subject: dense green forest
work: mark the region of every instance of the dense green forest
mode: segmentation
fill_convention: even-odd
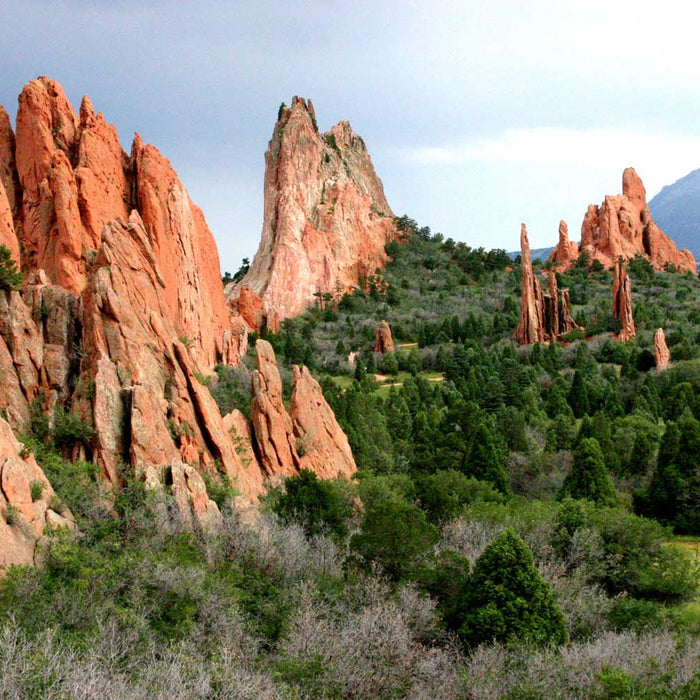
[[[65,460],[65,439],[82,439],[75,427],[49,433],[36,421],[33,435],[24,436],[66,506],[76,514],[81,535],[73,540],[59,533],[47,545],[42,568],[13,568],[0,584],[0,697],[377,698],[700,698],[700,611],[697,552],[700,545],[700,280],[673,270],[655,272],[643,257],[629,263],[638,336],[628,344],[614,340],[610,271],[582,256],[567,273],[557,273],[560,288],[570,288],[573,316],[580,327],[557,343],[520,348],[511,340],[520,316],[521,268],[502,251],[473,250],[402,217],[396,220],[405,240],[386,246],[393,262],[365,280],[355,294],[319,295],[316,307],[265,336],[276,350],[288,398],[292,363],[303,363],[312,369],[349,440],[358,466],[357,480],[320,481],[308,471],[269,491],[256,522],[237,514],[230,488],[211,489],[225,516],[221,533],[190,532],[178,525],[169,510],[171,496],[125,477],[125,488],[109,501],[90,464]],[[207,383],[223,412],[249,407],[251,354],[240,368],[219,367]],[[664,326],[674,364],[661,374],[654,369],[653,333]],[[382,319],[389,321],[397,347],[396,353],[374,354],[375,330]]]

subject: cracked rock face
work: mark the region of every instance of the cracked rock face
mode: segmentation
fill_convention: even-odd
[[[315,295],[321,293],[340,294],[356,287],[361,278],[371,275],[388,261],[384,246],[396,236],[392,212],[363,140],[354,133],[348,122],[342,121],[324,135],[317,131],[314,108],[310,101],[295,97],[290,107],[282,107],[266,154],[264,220],[260,245],[248,272],[240,283],[233,283],[227,287],[227,297],[251,328],[260,329],[264,324],[274,330],[281,320],[298,314],[315,301]]]
[[[202,214],[192,202],[167,159],[136,136],[129,157],[121,148],[116,132],[84,97],[78,116],[59,85],[46,77],[27,84],[19,99],[16,137],[4,110],[0,110],[0,244],[7,246],[25,274],[23,289],[0,293],[0,438],[0,568],[10,563],[35,563],[38,545],[49,527],[72,524],[71,514],[51,508],[52,487],[32,456],[25,453],[14,436],[29,426],[31,410],[41,410],[51,423],[59,409],[77,415],[91,430],[67,457],[91,460],[99,466],[106,485],[120,488],[120,463],[152,487],[168,487],[179,519],[186,527],[214,527],[222,520],[218,507],[208,496],[204,476],[235,487],[240,505],[253,506],[268,480],[293,475],[305,466],[323,477],[351,476],[356,469],[345,437],[315,381],[305,369],[296,369],[291,414],[284,408],[281,380],[271,346],[258,340],[258,369],[253,375],[252,423],[239,410],[224,419],[205,382],[216,363],[237,365],[246,351],[248,326],[240,315],[233,315],[224,297],[216,246]],[[364,147],[347,127],[335,129],[338,139],[348,151],[348,163],[368,161]],[[265,309],[251,289],[251,312],[262,313]]]
[[[612,267],[620,256],[628,260],[639,254],[646,256],[654,268],[660,271],[671,263],[680,270],[696,273],[696,265],[693,255],[687,250],[678,250],[675,244],[655,223],[648,208],[644,185],[633,168],[627,168],[622,175],[622,195],[607,195],[601,205],[589,205],[582,224],[580,245],[568,242],[568,231],[563,231],[560,224],[559,242],[548,260],[567,266],[584,251],[593,259],[598,260],[607,267]]]

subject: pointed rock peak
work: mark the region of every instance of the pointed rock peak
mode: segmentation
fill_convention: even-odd
[[[82,127],[91,119],[95,117],[95,111],[92,103],[88,95],[83,96],[80,108],[80,121]]]
[[[78,117],[67,98],[61,84],[45,76],[41,76],[35,80],[25,85],[18,99],[19,103],[17,122],[18,141],[23,141],[19,136],[26,120],[30,122],[27,126],[31,128],[50,131],[51,136],[55,144],[65,150],[69,150],[74,143],[79,122]]]
[[[133,159],[137,153],[143,149],[144,145],[143,139],[138,132],[135,132],[132,144],[132,151],[131,155]]]
[[[623,171],[622,186],[622,193],[635,204],[640,211],[646,207],[646,191],[641,179],[632,167],[628,167]]]
[[[377,327],[375,335],[375,347],[374,351],[384,354],[390,352],[394,352],[395,346],[390,326],[386,320],[382,320],[381,324]]]
[[[559,239],[560,243],[566,244],[569,240],[568,235],[568,226],[566,220],[560,220],[559,227]]]
[[[621,327],[618,338],[622,341],[628,341],[636,336],[636,329],[633,314],[633,308],[630,279],[627,273],[623,259],[619,258],[615,264],[613,284],[613,315],[620,321]]]
[[[525,224],[521,223],[520,243],[521,249],[521,254],[524,262],[526,258],[529,265],[531,259],[530,256],[530,249],[527,229]]]

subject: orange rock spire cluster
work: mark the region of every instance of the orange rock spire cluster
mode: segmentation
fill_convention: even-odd
[[[627,168],[622,175],[622,195],[607,195],[601,205],[589,205],[582,224],[580,245],[569,241],[565,223],[560,224],[559,242],[548,259],[565,267],[582,252],[586,252],[591,258],[599,260],[607,267],[614,265],[619,257],[630,259],[639,254],[646,256],[656,270],[660,270],[670,263],[682,271],[696,272],[696,265],[693,255],[687,250],[679,251],[674,243],[655,223],[648,208],[644,185],[633,168]]]
[[[8,530],[0,517],[0,568],[9,563],[31,563],[45,527],[70,521],[70,514],[54,512],[45,501],[27,502],[25,484],[40,480],[49,496],[52,488],[31,456],[26,458],[14,435],[28,427],[31,407],[39,407],[50,417],[58,408],[73,412],[94,429],[94,437],[76,448],[74,456],[94,460],[109,484],[119,484],[118,463],[125,462],[150,485],[168,484],[183,523],[207,526],[221,518],[218,508],[208,496],[201,473],[217,474],[235,483],[243,501],[253,502],[267,479],[293,474],[306,466],[322,476],[352,475],[356,468],[346,439],[313,377],[303,368],[296,368],[290,413],[283,406],[274,356],[262,341],[257,349],[259,370],[254,377],[253,425],[239,413],[223,417],[201,377],[219,363],[236,365],[247,346],[247,327],[225,302],[214,238],[167,159],[136,136],[129,156],[122,151],[116,132],[84,97],[78,116],[57,83],[43,76],[27,85],[20,96],[16,136],[5,111],[0,108],[0,245],[6,245],[26,276],[23,291],[0,291],[0,434],[0,509],[17,506],[24,526]],[[359,148],[350,135],[341,127],[335,132],[343,148]],[[281,426],[289,452],[282,455],[275,433]],[[280,420],[266,432],[262,423]]]
[[[346,292],[356,287],[361,277],[366,277],[385,265],[388,259],[384,246],[396,236],[392,212],[363,140],[354,133],[348,122],[342,121],[325,134],[318,133],[314,109],[310,100],[294,97],[291,107],[282,106],[266,155],[263,228],[260,245],[248,272],[242,280],[227,287],[226,296],[252,329],[260,329],[263,323],[274,329],[281,320],[297,315],[313,302],[315,294]]]
[[[559,290],[554,272],[548,271],[548,294],[543,294],[539,279],[534,275],[526,225],[521,224],[521,252],[522,288],[520,321],[515,333],[515,340],[523,345],[549,342],[577,327],[571,316],[569,293],[568,289]]]

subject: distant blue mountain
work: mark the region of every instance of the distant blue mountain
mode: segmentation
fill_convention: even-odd
[[[679,249],[686,248],[692,252],[696,260],[700,259],[700,168],[691,172],[671,185],[666,186],[648,203],[653,218],[660,228],[675,242]]]
[[[544,262],[555,247],[549,247],[547,248],[531,249],[531,260],[540,260]],[[520,251],[512,251],[507,253],[512,259],[516,258],[521,254]]]

